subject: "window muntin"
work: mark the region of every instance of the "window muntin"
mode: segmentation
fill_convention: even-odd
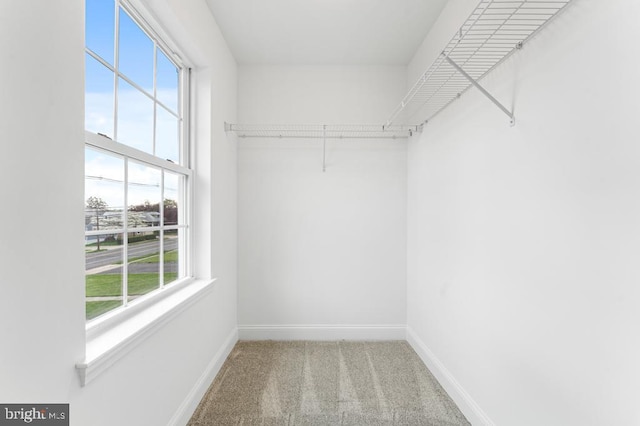
[[[124,306],[138,298],[189,276],[187,243],[189,228],[186,201],[191,172],[187,165],[184,106],[186,99],[186,70],[171,59],[160,39],[142,25],[123,0],[86,0],[86,59],[85,110],[87,134],[85,164],[85,201],[86,303],[87,321]]]

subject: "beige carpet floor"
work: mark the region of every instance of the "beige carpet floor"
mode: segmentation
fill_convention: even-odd
[[[414,425],[437,426],[470,425],[466,419],[410,346],[404,341],[382,342],[366,342],[242,341],[237,343],[218,375],[196,410],[188,426],[233,425]]]

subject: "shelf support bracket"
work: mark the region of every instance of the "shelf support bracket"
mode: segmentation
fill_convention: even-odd
[[[448,63],[462,75],[483,94],[491,101],[510,118],[510,125],[513,127],[515,124],[515,118],[512,112],[510,111],[495,98],[485,89],[472,77],[467,73],[455,62],[444,52],[441,52],[443,56]]]
[[[323,165],[322,169],[323,173],[326,172],[326,125],[323,125]]]

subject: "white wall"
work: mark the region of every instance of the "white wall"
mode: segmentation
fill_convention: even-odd
[[[164,425],[172,419],[181,422],[189,413],[174,417],[180,408],[192,409],[186,399],[203,377],[215,356],[234,335],[236,324],[236,161],[235,146],[224,134],[223,122],[236,120],[236,65],[203,1],[148,0],[157,18],[175,38],[196,66],[197,102],[201,108],[197,116],[198,164],[199,168],[196,231],[213,237],[198,240],[199,275],[219,277],[214,290],[135,348],[87,386],[81,388],[74,364],[84,358],[84,276],[83,211],[84,108],[83,104],[84,58],[84,0],[49,0],[45,2],[8,1],[0,2],[0,45],[7,66],[0,67],[0,127],[4,154],[0,158],[0,177],[3,183],[2,197],[6,207],[1,210],[1,221],[5,226],[0,241],[1,282],[0,327],[0,402],[70,402],[71,425]]]
[[[638,258],[640,254],[640,149],[636,119],[640,110],[640,62],[632,41],[640,39],[640,3],[624,1],[575,0],[568,10],[483,82],[496,97],[515,107],[517,126],[510,128],[506,116],[473,89],[428,124],[423,135],[409,143],[408,188],[408,325],[417,347],[428,348],[450,376],[481,409],[468,417],[478,419],[484,414],[497,425],[640,425],[638,406],[640,297]],[[468,411],[470,400],[457,400]]]
[[[471,14],[478,5],[478,0],[449,0],[445,6],[422,43],[415,53],[407,68],[407,74],[409,87],[416,83],[427,68],[432,64],[459,29],[462,24]]]
[[[406,226],[406,142],[383,140],[336,140],[327,142],[327,170],[322,173],[322,140],[289,140],[255,139],[239,141],[239,196],[238,200],[239,270],[239,319],[241,338],[293,338],[382,337],[400,333],[397,329],[387,329],[388,325],[405,324]],[[239,68],[239,120],[248,123],[382,123],[406,88],[405,67],[356,67],[252,66]],[[325,325],[343,325],[341,330],[328,330]],[[371,327],[346,329],[350,325]]]
[[[0,402],[44,401],[67,402],[70,390],[79,385],[74,366],[84,355],[84,263],[82,218],[84,201],[83,98],[83,9],[83,1],[55,0],[37,3],[11,0],[0,2],[0,48],[3,58],[0,70],[0,135],[3,154],[0,158],[0,175],[4,208],[0,209],[0,222],[3,226],[0,242],[0,268],[2,272],[0,306]]]

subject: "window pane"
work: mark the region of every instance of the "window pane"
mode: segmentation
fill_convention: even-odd
[[[113,115],[114,109],[113,105],[114,99],[114,73],[87,53],[86,55],[85,82],[85,129],[95,133],[101,133],[113,138],[113,130],[114,120]]]
[[[179,84],[179,74],[178,69],[159,48],[157,51],[157,66],[156,76],[157,96],[158,100],[175,113],[178,114],[178,100],[179,94],[178,90]]]
[[[113,0],[86,0],[85,16],[86,18],[85,30],[86,46],[108,63],[113,65],[114,51],[115,15],[115,10]]]
[[[178,230],[168,230],[164,232],[164,263],[163,267],[164,277],[164,284],[167,285],[179,278],[179,247]]]
[[[119,229],[123,227],[122,218],[124,207],[124,159],[90,148],[85,148],[85,230],[89,231],[115,229]]]
[[[86,318],[89,320],[118,307],[122,305],[123,300],[122,295],[122,234],[105,234],[94,236],[86,236],[85,241],[86,287]]]
[[[173,115],[159,105],[157,106],[156,129],[156,151],[155,155],[161,158],[170,160],[177,164],[180,163],[179,146],[179,120]]]
[[[129,14],[123,2],[114,0],[86,0],[86,48],[85,105],[85,130],[103,134],[136,150],[131,150],[103,139],[105,149],[94,147],[89,140],[85,148],[85,253],[86,275],[86,318],[90,320],[120,307],[140,296],[185,277],[187,269],[185,188],[187,176],[147,164],[140,151],[180,164],[181,158],[182,95],[180,86],[181,70]]]
[[[154,43],[123,9],[120,9],[119,20],[119,60],[118,65],[119,71],[150,94],[153,94],[154,47]]]
[[[183,214],[181,210],[182,199],[181,196],[184,192],[182,188],[184,179],[182,176],[169,172],[165,171],[164,182],[164,225],[169,226],[173,225],[184,224],[184,219],[180,216]]]
[[[117,141],[148,153],[153,154],[153,101],[149,98],[122,79],[119,79],[118,96],[118,118]]]
[[[155,226],[160,226],[161,173],[160,170],[134,161],[128,161],[128,226],[131,228],[137,228]],[[156,237],[146,235],[149,240]]]
[[[160,287],[160,267],[159,258],[160,244],[158,238],[159,231],[142,232],[128,233],[128,302],[138,297],[156,289]]]

